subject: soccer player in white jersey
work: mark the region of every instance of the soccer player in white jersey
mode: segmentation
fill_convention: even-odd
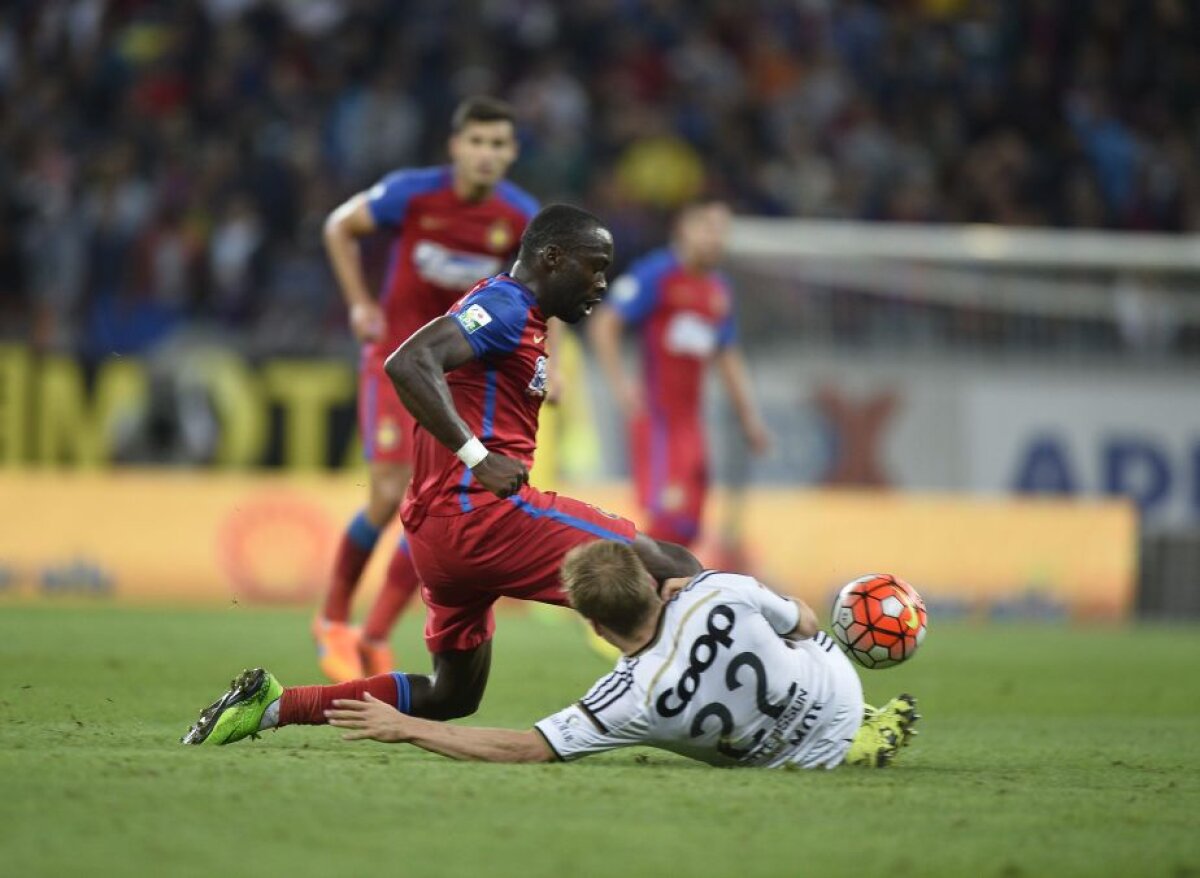
[[[636,744],[661,748],[719,766],[833,768],[842,764],[885,765],[915,732],[915,698],[902,694],[878,710],[865,704],[856,671],[829,636],[820,630],[814,613],[804,602],[779,596],[750,577],[708,570],[690,579],[667,580],[660,589],[627,544],[599,540],[574,549],[563,562],[563,582],[573,605],[623,655],[613,672],[598,681],[580,701],[544,719],[527,731],[460,727],[403,715],[382,700],[338,701],[327,714],[329,723],[349,730],[345,738],[409,743],[454,758],[504,762],[563,761]]]

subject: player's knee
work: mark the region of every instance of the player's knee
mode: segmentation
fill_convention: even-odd
[[[400,504],[407,486],[407,474],[401,470],[394,473],[375,477],[372,481],[370,494],[372,507],[378,513],[380,518],[391,518]]]
[[[453,692],[439,693],[435,693],[435,698],[431,700],[427,712],[430,719],[449,720],[463,718],[473,715],[479,708],[482,698],[482,692]]]

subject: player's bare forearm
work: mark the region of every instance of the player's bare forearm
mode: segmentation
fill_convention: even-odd
[[[759,420],[758,411],[753,399],[748,372],[744,359],[736,347],[730,346],[721,350],[716,357],[716,364],[739,419],[743,425],[755,420]]]
[[[535,730],[519,731],[491,728],[476,728],[450,725],[424,720],[416,720],[421,726],[414,731],[409,743],[426,750],[459,760],[512,763],[532,763],[553,761],[555,757],[543,738]]]
[[[694,576],[702,571],[703,567],[691,552],[681,545],[664,541],[660,541],[639,533],[635,539],[633,547],[643,565],[655,580],[661,583],[673,578]]]
[[[627,379],[622,365],[620,353],[620,342],[623,325],[620,316],[610,308],[601,308],[592,316],[589,328],[589,334],[596,355],[609,386],[622,408],[627,408],[626,398],[628,391]],[[625,411],[626,416],[632,413]]]
[[[805,602],[798,598],[791,598],[799,610],[799,617],[796,627],[786,636],[790,639],[798,640],[812,638],[819,630],[819,621],[813,609]]]
[[[475,358],[472,349],[452,318],[444,316],[429,323],[404,342],[385,362],[385,371],[401,401],[421,426],[446,447],[454,452],[471,438],[472,433],[455,408],[445,374]]]
[[[721,350],[716,357],[716,365],[724,383],[746,437],[754,453],[766,453],[771,443],[771,439],[755,401],[751,386],[748,369],[738,348],[731,345]]]
[[[343,297],[349,307],[373,303],[362,268],[358,238],[371,233],[376,228],[364,195],[359,192],[330,213],[324,225],[323,236],[326,251]]]
[[[367,693],[365,700],[335,700],[333,709],[325,712],[329,724],[346,730],[345,740],[374,740],[386,743],[407,743],[453,759],[513,763],[548,762],[554,760],[554,753],[539,733],[532,729],[524,732],[504,729],[462,727],[406,715]]]
[[[444,374],[463,365],[474,358],[474,352],[453,317],[443,316],[429,323],[403,343],[385,362],[385,370],[402,402],[421,426],[449,450],[456,452],[474,436],[456,409]],[[489,453],[470,467],[475,479],[487,490],[500,497],[510,497],[528,483],[528,469],[524,463],[499,453]]]

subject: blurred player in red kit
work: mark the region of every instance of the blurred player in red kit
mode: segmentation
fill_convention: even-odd
[[[699,534],[708,482],[708,465],[702,407],[704,380],[710,362],[717,367],[752,453],[763,454],[772,443],[751,393],[747,369],[737,344],[730,285],[716,268],[724,253],[730,218],[729,208],[718,200],[697,201],[683,208],[676,218],[670,246],[648,253],[614,282],[611,294],[591,325],[591,336],[601,365],[630,431],[633,476],[648,535],[690,546]],[[627,376],[620,359],[620,337],[625,326],[636,327],[639,335],[642,373],[640,384]]]
[[[283,688],[273,676],[259,669],[241,675],[224,696],[207,709],[185,737],[185,743],[223,744],[274,726],[324,723],[335,699],[361,699],[368,693],[406,714],[432,719],[449,719],[473,714],[481,700],[490,670],[494,602],[504,596],[561,605],[569,603],[558,574],[564,557],[576,546],[602,538],[629,545],[655,581],[696,575],[701,566],[685,548],[639,534],[632,522],[582,502],[529,486],[538,416],[546,391],[546,320],[553,316],[572,324],[584,318],[604,296],[613,255],[612,234],[590,213],[564,205],[552,205],[539,212],[527,227],[513,271],[484,280],[441,317],[419,330],[387,359],[386,370],[400,398],[419,424],[414,441],[414,474],[401,511],[427,608],[425,638],[433,663],[432,674],[386,673],[336,685]]]
[[[505,102],[479,96],[460,103],[452,119],[448,166],[400,170],[390,173],[369,190],[355,194],[331,213],[324,228],[327,251],[349,312],[352,331],[363,344],[358,403],[359,424],[369,471],[368,503],[350,523],[340,542],[328,593],[313,626],[321,670],[333,680],[349,680],[394,666],[386,637],[419,584],[405,538],[396,546],[382,589],[360,633],[349,626],[352,597],[382,531],[393,518],[411,476],[413,419],[393,393],[383,369],[385,357],[410,335],[441,314],[471,286],[512,263],[522,232],[538,206],[531,196],[503,179],[517,155],[513,110]],[[382,229],[394,235],[386,281],[378,301],[369,293],[360,259],[358,239]]]

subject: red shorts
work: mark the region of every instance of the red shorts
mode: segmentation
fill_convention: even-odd
[[[383,368],[385,355],[364,354],[359,375],[358,416],[365,458],[368,462],[379,462],[411,465],[415,420],[401,402]]]
[[[494,629],[493,604],[500,596],[566,606],[567,601],[558,576],[563,557],[574,547],[600,538],[631,542],[638,532],[633,522],[574,499],[526,486],[517,497],[501,500],[460,515],[426,517],[408,537],[413,562],[422,583],[422,596],[427,606],[425,640],[430,653],[472,649],[491,639]]]
[[[698,536],[708,484],[706,452],[703,431],[700,427],[681,429],[676,426],[668,427],[664,420],[647,415],[635,420],[631,428],[631,454],[633,475],[639,504],[645,512],[643,532],[652,537],[689,546]]]

